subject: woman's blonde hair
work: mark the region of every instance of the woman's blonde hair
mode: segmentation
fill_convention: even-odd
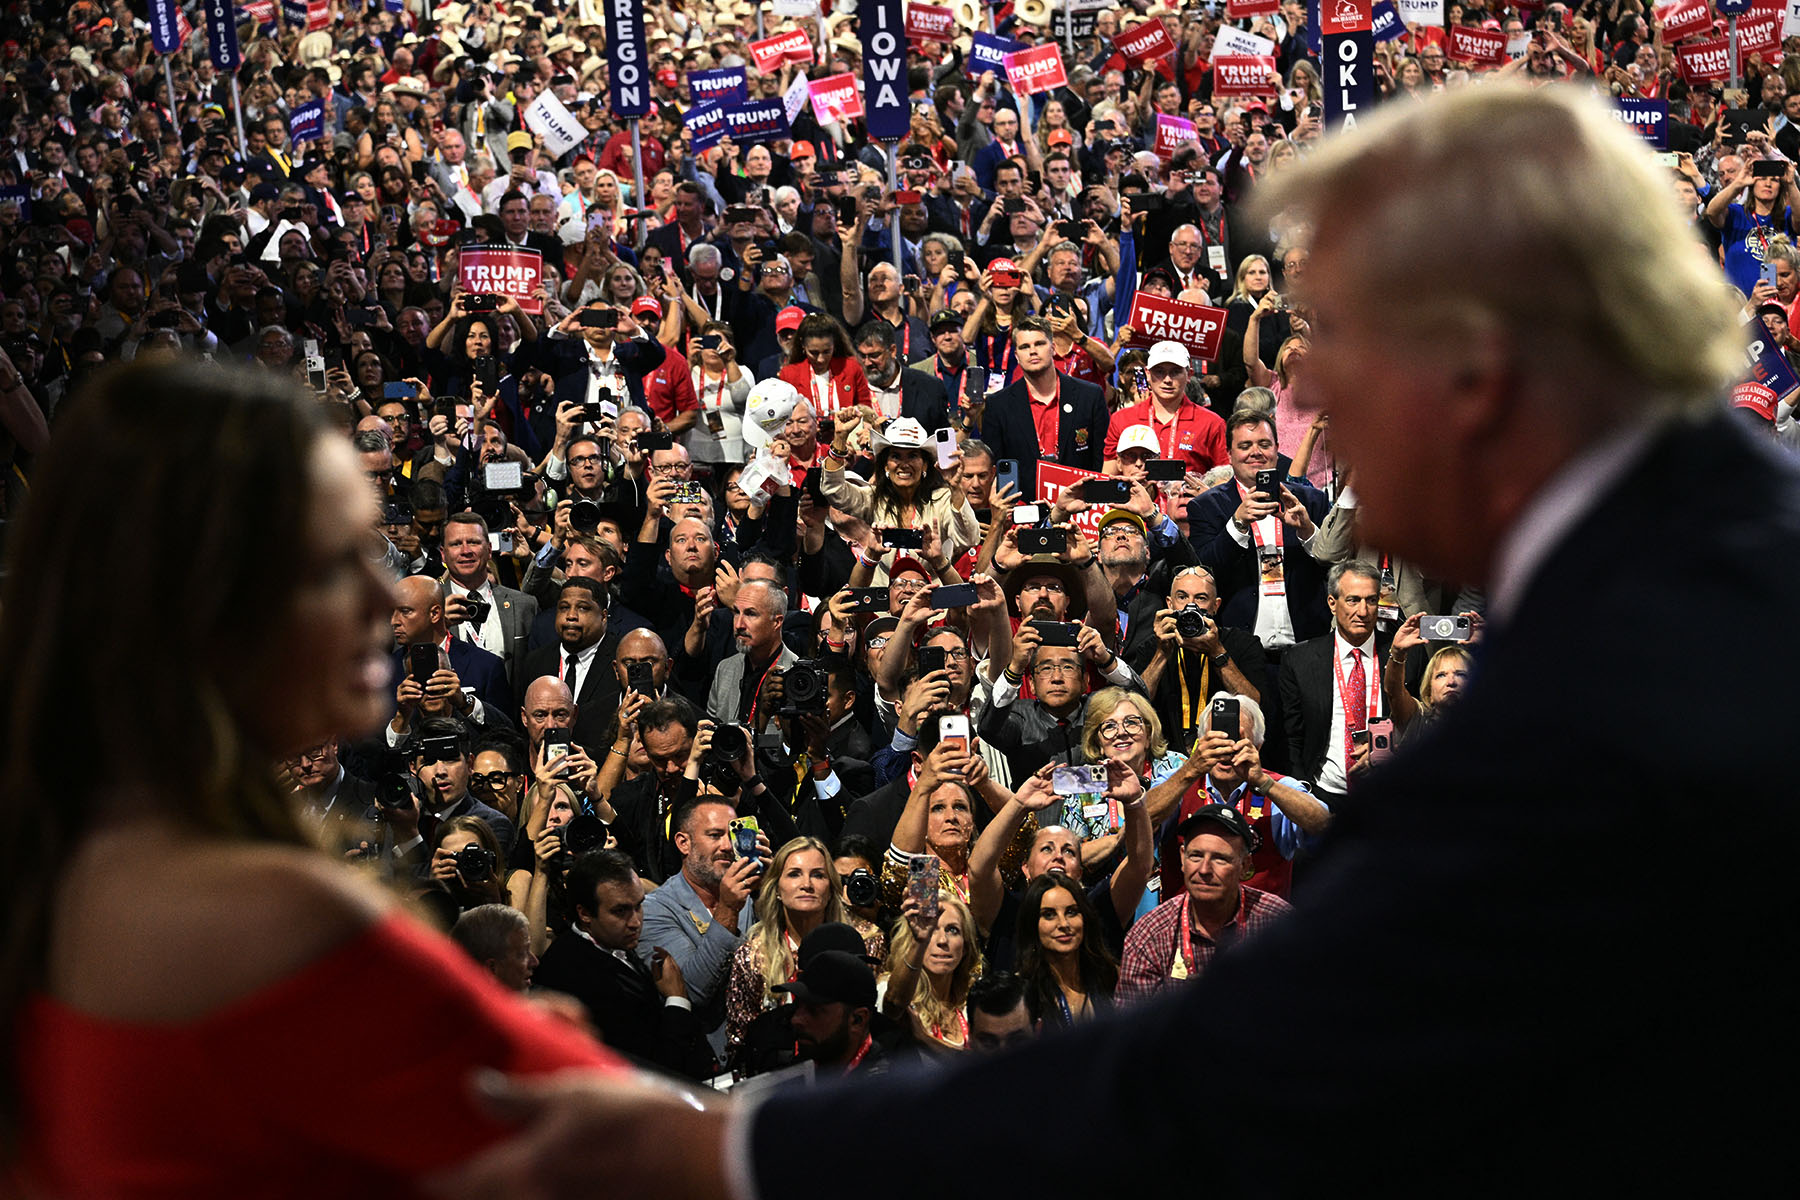
[[[824,862],[830,890],[823,917],[824,922],[842,923],[847,919],[841,897],[841,883],[829,848],[818,838],[802,836],[790,840],[775,852],[764,875],[755,904],[756,923],[747,934],[747,940],[757,944],[760,953],[766,990],[789,981],[794,972],[794,963],[784,935],[791,932],[785,908],[780,902],[778,881],[794,854],[810,850],[819,853]]]
[[[912,1010],[925,1024],[945,1028],[954,1024],[966,1001],[970,987],[979,976],[982,968],[979,931],[969,906],[951,892],[941,891],[939,895],[940,911],[955,910],[962,925],[964,940],[964,954],[952,974],[947,1001],[941,1002],[927,980],[920,978],[911,1006]],[[908,922],[902,919],[895,923],[885,969],[891,973],[895,963],[917,961],[922,950]]]
[[[1245,279],[1250,269],[1257,264],[1261,264],[1270,274],[1269,286],[1273,288],[1273,273],[1268,259],[1259,253],[1246,256],[1239,264],[1234,275],[1234,290],[1226,301],[1227,305],[1238,302],[1254,302],[1255,298],[1246,290]]]
[[[1120,706],[1129,703],[1146,722],[1149,734],[1148,757],[1152,760],[1160,758],[1167,753],[1168,747],[1159,717],[1146,698],[1138,694],[1119,687],[1109,687],[1094,694],[1089,700],[1082,736],[1082,745],[1086,761],[1093,763],[1101,762],[1105,758],[1101,745],[1100,728]]]
[[[1436,702],[1432,681],[1441,661],[1448,659],[1458,659],[1467,664],[1472,662],[1473,657],[1467,649],[1460,645],[1447,645],[1440,648],[1431,655],[1426,664],[1420,688],[1420,705],[1429,708]]]

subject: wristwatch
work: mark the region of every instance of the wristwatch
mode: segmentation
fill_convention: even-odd
[[[1225,650],[1221,650],[1219,654],[1210,658],[1210,664],[1216,670],[1223,670],[1226,665],[1231,661],[1229,651]]]

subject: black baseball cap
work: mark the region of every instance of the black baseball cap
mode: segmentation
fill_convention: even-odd
[[[814,957],[828,951],[838,951],[868,961],[866,944],[861,934],[851,925],[841,922],[823,922],[803,938],[797,947],[796,960],[798,969],[804,971]]]
[[[872,967],[859,956],[833,949],[822,951],[813,956],[794,982],[774,986],[771,991],[789,993],[798,1001],[817,1004],[841,1003],[854,1007],[874,1008],[876,1000],[876,979]]]
[[[1176,831],[1178,841],[1183,844],[1208,827],[1221,828],[1227,833],[1243,842],[1247,852],[1253,852],[1260,847],[1260,839],[1243,816],[1236,808],[1223,804],[1210,804],[1200,808],[1181,822]]]
[[[934,333],[944,326],[953,326],[959,328],[964,324],[963,319],[950,309],[941,309],[932,314],[929,323],[929,330]]]

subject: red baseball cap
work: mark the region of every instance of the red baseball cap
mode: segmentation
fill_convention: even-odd
[[[817,154],[812,144],[808,141],[794,141],[789,152],[789,159],[808,158],[816,158]]]
[[[670,89],[676,87],[679,81],[679,76],[673,68],[663,68],[656,73],[657,81]]]
[[[775,328],[778,333],[790,331],[798,328],[805,316],[804,310],[794,306],[788,306],[779,311],[775,319]]]
[[[631,315],[635,317],[649,315],[660,319],[663,314],[661,305],[655,298],[648,296],[643,296],[634,300],[630,308]]]

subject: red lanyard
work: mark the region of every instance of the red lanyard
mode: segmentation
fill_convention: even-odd
[[[863,1042],[851,1060],[846,1069],[846,1073],[855,1069],[860,1063],[868,1052],[872,1045],[872,1035],[865,1035]]]
[[[748,721],[752,731],[756,729],[755,719],[761,694],[769,674],[779,662],[781,651],[778,646],[776,653],[768,667],[764,671],[753,696]],[[748,655],[746,655],[746,669],[749,664]]]
[[[960,1045],[966,1046],[968,1042],[968,1026],[966,1015],[958,1010],[956,1017],[961,1034]],[[944,1037],[944,1030],[939,1026],[934,1024],[930,1028],[930,1033],[935,1040],[949,1044]]]
[[[700,398],[702,409],[707,408],[706,395],[708,387],[707,374],[703,366],[700,370],[701,381]],[[718,407],[723,407],[723,395],[726,385],[726,374],[722,372],[717,383]]]
[[[899,334],[901,359],[903,365],[911,360],[910,351],[910,324],[906,319],[903,310],[900,323],[897,328]]]
[[[1203,242],[1207,244],[1222,245],[1224,241],[1225,227],[1225,214],[1222,208],[1217,221],[1218,232],[1215,234],[1207,225],[1204,214],[1198,214],[1198,224],[1203,237]]]
[[[1343,655],[1336,647],[1337,635],[1333,634],[1333,666],[1339,698],[1345,715],[1344,724],[1344,769],[1347,777],[1353,759],[1352,746],[1352,734],[1346,682],[1343,670]],[[1380,709],[1379,672],[1374,669],[1374,657],[1372,651],[1364,651],[1359,647],[1351,647],[1354,651],[1366,654],[1370,661],[1364,669],[1365,686],[1370,694],[1364,698],[1365,704],[1363,718],[1365,730],[1369,721],[1377,719]]]

